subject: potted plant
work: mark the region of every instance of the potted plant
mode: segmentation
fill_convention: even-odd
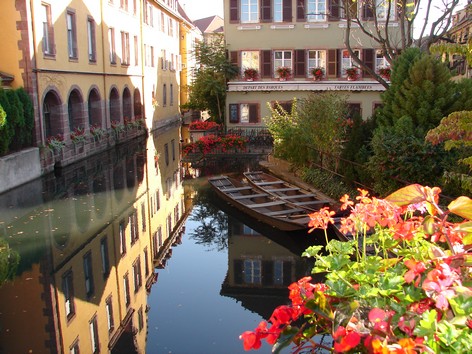
[[[279,79],[279,80],[284,81],[288,79],[290,77],[291,73],[291,68],[287,67],[278,67],[276,70],[277,75],[278,73]]]
[[[244,79],[247,81],[253,81],[257,79],[258,77],[258,72],[256,69],[252,68],[246,68],[244,71]]]
[[[84,129],[80,127],[77,127],[71,132],[70,137],[73,143],[76,144],[80,142],[84,142],[86,139],[86,134]]]
[[[59,152],[64,148],[66,144],[65,145],[64,137],[60,134],[56,134],[58,135],[48,137],[46,142],[46,146],[54,153],[58,153]]]
[[[351,81],[357,80],[358,76],[358,69],[355,67],[349,67],[351,68],[347,68],[346,71],[347,79]]]
[[[315,67],[311,69],[311,73],[316,81],[321,80],[324,76],[324,68],[320,67]]]
[[[385,79],[388,80],[390,80],[391,73],[391,69],[388,65],[387,67],[380,67],[378,70],[379,75]]]

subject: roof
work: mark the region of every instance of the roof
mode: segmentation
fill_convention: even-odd
[[[200,19],[193,21],[194,25],[201,30],[202,33],[223,33],[224,31],[224,20],[220,17],[216,15]]]

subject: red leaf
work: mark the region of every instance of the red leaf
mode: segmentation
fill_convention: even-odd
[[[425,201],[428,198],[422,186],[418,184],[413,184],[406,187],[400,189],[386,197],[385,200],[398,206],[403,206],[417,203]]]

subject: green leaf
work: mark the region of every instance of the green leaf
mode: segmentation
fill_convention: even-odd
[[[309,246],[302,254],[303,257],[315,257],[323,248],[323,246]]]
[[[472,218],[472,199],[469,198],[464,196],[462,196],[453,201],[448,205],[448,209],[453,213],[467,219],[471,220]]]
[[[433,335],[436,331],[436,324],[437,314],[436,310],[427,310],[429,311],[425,311],[422,315],[422,318],[417,326],[414,331],[415,334],[421,337],[423,337],[427,336],[432,337]]]
[[[417,203],[425,201],[428,196],[425,194],[422,186],[418,184],[413,184],[406,187],[400,189],[386,197],[385,199],[390,202],[398,206],[403,206]]]
[[[297,327],[288,327],[282,332],[277,341],[274,345],[272,349],[272,353],[280,353],[283,348],[285,348],[290,345],[294,337],[298,334],[299,330]]]

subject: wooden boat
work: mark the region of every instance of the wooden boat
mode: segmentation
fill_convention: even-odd
[[[292,231],[308,229],[308,223],[310,219],[307,215],[307,210],[301,207],[297,207],[258,188],[244,183],[233,178],[222,175],[208,178],[209,183],[216,192],[221,198],[241,211],[262,222],[284,231]]]
[[[248,182],[250,184],[273,196],[292,204],[296,207],[302,208],[310,212],[316,211],[325,206],[330,206],[330,201],[326,200],[321,200],[316,197],[316,195],[276,177],[261,171],[255,171],[251,172],[245,172],[244,175]]]

